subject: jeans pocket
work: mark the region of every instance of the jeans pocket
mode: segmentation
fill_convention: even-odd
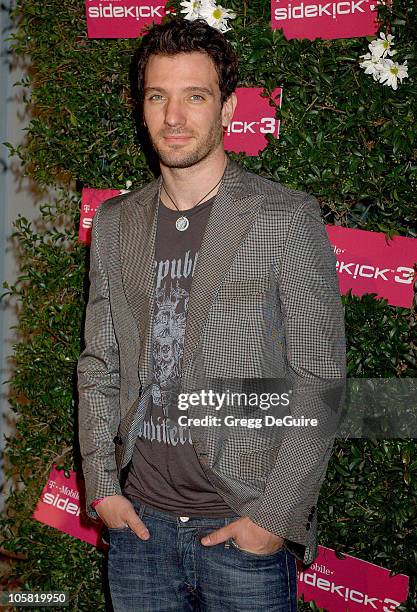
[[[283,553],[284,551],[284,544],[276,551],[272,553],[265,554],[248,551],[242,548],[237,544],[233,538],[230,539],[232,545],[236,551],[240,554],[249,558],[258,559],[270,559]]]
[[[121,534],[126,532],[127,533],[131,531],[130,527],[127,524],[126,526],[118,527],[107,527],[109,538],[113,535]]]

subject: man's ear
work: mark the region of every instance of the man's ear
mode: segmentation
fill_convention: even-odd
[[[237,105],[237,95],[233,92],[223,104],[222,109],[222,124],[224,128],[228,127],[232,119],[235,109]]]

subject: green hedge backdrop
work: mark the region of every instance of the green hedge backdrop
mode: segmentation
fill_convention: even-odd
[[[1,545],[21,557],[12,563],[10,580],[18,580],[22,588],[42,590],[70,590],[72,610],[106,609],[102,576],[104,555],[93,547],[30,519],[53,462],[67,470],[80,468],[76,429],[76,361],[82,347],[81,334],[87,289],[88,248],[77,243],[81,186],[124,188],[128,179],[135,189],[153,178],[135,134],[128,82],[129,63],[139,40],[87,40],[83,0],[17,0],[14,15],[18,28],[12,44],[17,55],[30,57],[31,66],[24,80],[32,118],[24,145],[10,150],[19,154],[23,173],[33,178],[41,188],[51,186],[58,190],[56,201],[39,207],[39,223],[32,224],[20,216],[14,226],[21,274],[14,286],[5,285],[4,299],[17,296],[20,308],[10,401],[17,418],[16,433],[8,442],[5,460],[12,488],[2,524]],[[391,29],[400,61],[408,60],[410,77],[396,91],[380,85],[359,68],[359,56],[367,52],[368,38],[326,41],[286,40],[280,31],[270,31],[270,0],[223,1],[238,14],[227,36],[241,58],[241,86],[284,87],[280,140],[272,140],[259,156],[231,155],[249,169],[318,197],[326,223],[417,237],[415,200],[416,182],[416,90],[417,6],[406,0],[393,0],[391,7],[379,7],[384,30]],[[417,610],[417,452],[414,440],[337,440],[319,503],[320,543],[411,576],[410,597],[403,610]],[[361,298],[345,296],[349,375],[361,377],[416,377],[416,310],[393,307],[371,295]],[[315,608],[304,604],[299,609]]]

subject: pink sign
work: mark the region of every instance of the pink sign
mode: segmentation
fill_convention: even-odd
[[[413,238],[396,236],[388,241],[383,233],[360,230],[337,226],[327,225],[326,229],[330,241],[333,246],[337,261],[336,266],[339,280],[340,294],[345,295],[350,288],[353,294],[360,296],[366,293],[376,293],[378,297],[387,299],[391,305],[410,308],[413,300],[413,281],[416,273],[413,268],[417,261],[417,239]]]
[[[124,191],[111,189],[101,189],[83,188],[81,200],[81,211],[79,229],[79,241],[87,244],[91,244],[91,228],[94,215],[99,205],[104,201],[122,193]]]
[[[142,35],[145,27],[153,23],[160,23],[166,13],[164,0],[85,0],[87,23],[88,38],[135,38]]]
[[[58,471],[54,465],[32,516],[32,517],[40,522],[55,528],[76,538],[98,547],[103,547],[100,534],[101,524],[97,526],[84,517],[84,490],[83,481],[78,479],[76,471],[72,471],[67,479],[62,470]]]
[[[303,38],[313,40],[317,38],[330,39],[372,36],[377,32],[378,27],[376,10],[379,0],[271,0],[271,25],[272,29],[282,28],[286,39]]]
[[[390,577],[390,571],[384,568],[351,556],[345,555],[344,559],[338,559],[335,553],[332,549],[319,545],[319,553],[315,561],[306,571],[299,574],[298,579],[298,596],[303,595],[306,602],[313,600],[316,605],[332,612],[378,611],[383,612],[392,612],[403,602],[407,599],[409,577],[403,574]]]
[[[277,88],[273,90],[271,98],[261,96],[264,90],[258,86],[249,88],[237,88],[236,92],[238,101],[232,121],[226,133],[224,142],[226,150],[238,153],[243,152],[250,156],[255,156],[269,144],[265,135],[270,134],[275,138],[279,137],[280,120],[275,117],[276,106],[281,107],[282,95],[282,88]]]

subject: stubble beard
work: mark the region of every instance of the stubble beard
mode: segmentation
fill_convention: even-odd
[[[223,138],[223,129],[221,115],[218,120],[212,124],[206,136],[199,138],[193,148],[187,151],[182,151],[181,145],[178,149],[168,150],[158,146],[157,142],[149,135],[154,150],[162,164],[167,167],[172,168],[188,168],[200,162],[208,157],[219,145]],[[182,132],[173,132],[172,135],[180,135]],[[164,138],[161,134],[161,140]]]

